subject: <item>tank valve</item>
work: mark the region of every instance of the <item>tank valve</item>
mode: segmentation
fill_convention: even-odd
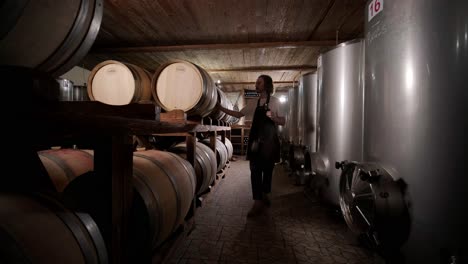
[[[360,179],[363,181],[369,182],[377,180],[380,176],[379,172],[378,170],[374,170],[366,171],[361,170],[359,174]]]
[[[370,246],[382,252],[399,248],[408,238],[411,224],[408,210],[401,187],[385,169],[378,164],[372,163],[359,163],[351,162],[346,165],[340,164],[344,166],[340,181],[340,205],[343,215],[348,226],[352,231],[365,237]]]
[[[344,168],[348,163],[348,161],[347,160],[343,160],[345,161],[337,162],[339,161],[335,162],[335,168],[338,169],[344,169]]]

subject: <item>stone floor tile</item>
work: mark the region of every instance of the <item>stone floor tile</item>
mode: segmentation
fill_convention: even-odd
[[[191,231],[190,237],[191,239],[200,240],[204,240],[217,241],[219,238],[222,228],[222,227],[218,225],[216,226],[209,225],[197,224],[192,232]]]
[[[247,221],[246,217],[240,216],[222,215],[221,214],[220,223],[218,223],[222,226],[226,226],[243,227],[246,225]]]
[[[176,264],[218,264],[218,261],[214,260],[198,259],[182,259]]]
[[[179,244],[172,254],[170,261],[170,263],[177,263],[182,258],[189,246],[192,240],[186,239]]]
[[[243,207],[237,206],[233,206],[235,207],[221,207],[218,212],[218,214],[222,215],[235,216],[244,216],[244,212],[245,208]]]
[[[291,247],[287,247],[281,246],[283,247],[271,246],[265,246],[259,245],[258,247],[258,251],[259,263],[264,264],[268,264],[272,263],[277,264],[283,264],[296,263],[296,260],[293,249]]]
[[[177,253],[171,258],[170,263],[184,264],[191,263],[233,263],[237,264],[258,263],[358,263],[363,264],[372,263],[379,258],[360,246],[358,242],[350,232],[341,216],[336,214],[336,208],[331,208],[319,203],[317,199],[306,195],[303,186],[294,186],[294,177],[288,177],[287,173],[283,167],[279,165],[275,166],[272,190],[272,206],[264,209],[260,215],[253,217],[247,217],[247,213],[253,204],[250,182],[250,174],[248,161],[240,159],[231,163],[231,167],[226,170],[226,177],[216,181],[216,185],[204,197],[202,205],[197,211],[195,220],[196,228],[186,239],[185,245],[177,249]]]
[[[261,231],[253,229],[252,232],[251,236],[251,240],[252,244],[259,245],[265,245],[279,247],[284,247],[285,245],[281,232],[275,231]]]
[[[233,242],[225,242],[222,251],[220,258],[220,261],[229,261],[227,260],[235,261],[243,263],[257,263],[258,257],[257,246],[249,243]]]
[[[219,239],[219,240],[224,241],[236,241],[244,243],[250,243],[251,239],[251,230],[247,228],[243,227],[242,227],[223,226],[222,229]]]
[[[212,260],[217,261],[220,256],[223,244],[222,240],[220,242],[205,240],[192,240],[188,248],[184,254],[182,259],[193,259]]]

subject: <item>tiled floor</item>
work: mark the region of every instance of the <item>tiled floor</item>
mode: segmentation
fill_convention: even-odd
[[[197,209],[195,221],[197,225],[193,231],[177,249],[171,259],[171,263],[185,264],[192,263],[296,263],[382,263],[379,258],[357,244],[351,236],[345,223],[328,208],[304,196],[303,187],[294,186],[293,179],[289,178],[281,165],[277,165],[274,172],[272,198],[272,208],[264,210],[262,215],[248,219],[246,215],[252,204],[249,168],[247,161],[240,159],[232,163],[224,179],[219,181],[212,192],[208,194],[201,208]]]

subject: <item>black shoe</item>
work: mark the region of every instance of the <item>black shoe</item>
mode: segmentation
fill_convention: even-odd
[[[253,217],[259,215],[262,211],[262,205],[261,201],[256,201],[253,206],[249,211],[247,215],[247,217]]]
[[[262,200],[265,205],[269,207],[271,206],[271,202],[270,195],[269,193],[263,193]]]

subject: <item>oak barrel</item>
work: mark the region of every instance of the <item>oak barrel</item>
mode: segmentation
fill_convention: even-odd
[[[8,0],[3,2],[0,12],[0,20],[2,27],[0,27],[0,65],[22,66],[51,74],[57,78],[79,63],[89,51],[99,31],[103,12],[103,0],[66,0],[53,2],[44,0],[26,1]]]
[[[204,117],[209,115],[213,110],[217,101],[217,93],[215,84],[207,72],[200,67],[192,63],[185,61],[177,61],[161,65],[156,71],[152,78],[151,90],[155,101],[165,110],[169,111],[177,109],[181,109],[190,116],[199,116]]]
[[[17,194],[11,194],[1,193],[0,198],[0,263],[32,263],[43,264],[56,263],[79,264],[97,264],[108,263],[106,248],[102,237],[93,219],[88,214],[72,212],[56,201],[42,196],[29,196]]]
[[[134,152],[133,161],[133,201],[130,212],[129,221],[129,251],[138,256],[140,248],[148,246],[152,251],[163,242],[182,224],[194,198],[196,183],[195,171],[190,163],[173,153],[154,150]],[[78,210],[89,212],[102,230],[106,241],[110,241],[110,225],[108,219],[110,204],[109,182],[102,180],[103,176],[91,172],[76,178],[68,184],[64,191],[64,199],[69,206]],[[69,163],[73,167],[82,167],[77,163]],[[79,155],[78,150],[74,150],[75,155]],[[46,167],[50,165],[43,163]]]
[[[215,143],[216,152],[217,172],[220,172],[225,166],[228,160],[228,154],[227,150],[225,146],[220,139],[216,139],[216,145]],[[207,139],[203,139],[201,142],[207,146],[209,147],[210,145],[210,140],[208,137]]]
[[[149,72],[138,66],[129,63],[125,63],[113,60],[108,60],[100,63],[93,68],[88,78],[88,95],[91,100],[100,102],[111,105],[126,105],[130,103],[146,101],[151,100],[151,77]]]
[[[150,219],[150,228],[153,238],[151,244],[155,247],[161,244],[173,232],[183,223],[185,217],[189,210],[195,195],[196,179],[195,172],[190,163],[173,153],[154,150],[148,150],[144,151],[134,152],[133,165],[135,188],[142,197],[145,203]]]
[[[228,161],[231,160],[231,159],[233,155],[233,146],[231,142],[228,138],[225,138],[225,144],[227,151],[228,155],[227,158]]]
[[[228,100],[230,102],[229,100],[221,89],[217,88],[216,90],[217,96],[217,103],[224,107],[224,108],[231,109],[228,104]],[[227,117],[226,118],[227,114],[220,110],[216,109],[210,114],[210,118],[211,117],[215,119],[225,121]]]
[[[57,150],[47,150],[39,151],[38,155],[41,160],[58,192],[62,192],[69,183],[71,181],[78,176],[90,171],[94,170],[93,151],[89,150],[63,149]]]
[[[197,181],[196,190],[196,194],[200,194],[204,192],[208,189],[210,184],[215,180],[217,169],[216,156],[214,152],[207,146],[199,142],[196,142],[195,158],[195,162],[194,167],[196,175]],[[186,158],[187,146],[185,142],[182,142],[173,147],[168,150],[177,154],[185,159]]]

